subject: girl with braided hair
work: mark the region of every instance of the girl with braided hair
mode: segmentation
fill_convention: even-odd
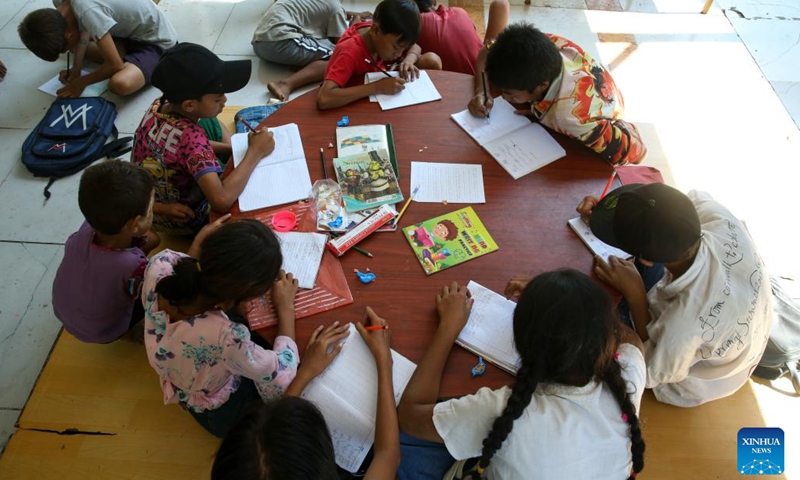
[[[440,321],[436,334],[407,387],[399,406],[402,460],[398,475],[401,480],[484,479],[494,480],[585,479],[631,480],[643,467],[644,444],[637,413],[645,383],[645,366],[641,343],[635,333],[616,319],[610,295],[588,276],[574,270],[564,269],[539,275],[528,283],[512,280],[506,288],[506,295],[519,300],[513,316],[514,344],[522,359],[514,385],[496,390],[482,388],[472,395],[436,403],[443,368],[453,343],[466,323],[472,304],[467,289],[455,283],[444,288],[436,300]]]

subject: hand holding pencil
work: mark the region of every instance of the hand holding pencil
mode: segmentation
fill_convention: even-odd
[[[391,356],[390,345],[391,333],[388,327],[386,320],[377,315],[370,307],[366,307],[364,323],[360,322],[356,322],[356,328],[375,358],[377,362],[386,361],[391,362]]]

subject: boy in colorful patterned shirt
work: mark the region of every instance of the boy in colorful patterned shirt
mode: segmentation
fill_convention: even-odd
[[[549,128],[575,139],[595,151],[604,159],[614,165],[638,163],[646,156],[647,150],[635,125],[623,120],[624,106],[623,98],[609,72],[579,46],[557,35],[545,34],[525,22],[509,26],[488,49],[480,53],[477,70],[481,71],[484,64],[489,83],[500,90],[507,101],[518,104],[530,104],[530,116]],[[479,74],[475,79],[475,94],[469,104],[469,111],[476,117],[487,117],[492,105],[492,98],[484,100],[483,80]]]
[[[265,130],[249,135],[249,147],[241,163],[224,180],[220,179],[221,169],[207,135],[198,122],[205,118],[215,118],[223,109],[227,99],[225,94],[243,88],[250,79],[251,60],[223,61],[205,47],[189,43],[182,43],[164,53],[153,73],[153,85],[162,90],[163,96],[150,106],[135,134],[132,161],[147,168],[156,180],[156,203],[154,207],[154,227],[157,231],[175,235],[195,235],[208,221],[209,209],[223,214],[228,211],[241,193],[260,159],[272,152],[275,146],[272,133]]]

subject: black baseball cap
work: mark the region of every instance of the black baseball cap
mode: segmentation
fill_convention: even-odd
[[[179,102],[189,99],[198,99],[206,94],[220,94],[234,92],[244,87],[249,81],[252,66],[250,60],[223,61],[212,52],[203,46],[191,43],[180,43],[163,53],[152,74],[151,81],[152,85],[161,90],[168,101]]]
[[[690,199],[680,191],[661,183],[633,184],[623,186],[609,193],[593,208],[590,220],[591,230],[599,239],[608,244],[621,249],[639,258],[655,262],[671,262],[683,259],[702,235],[698,214]]]

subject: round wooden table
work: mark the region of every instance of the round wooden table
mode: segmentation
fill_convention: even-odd
[[[567,225],[567,220],[576,216],[575,207],[586,194],[600,195],[612,168],[591,150],[559,134],[553,135],[568,153],[565,157],[516,181],[450,118],[451,114],[465,109],[472,94],[472,77],[460,73],[429,71],[430,76],[443,100],[389,111],[382,111],[378,105],[365,99],[338,109],[320,112],[316,107],[316,89],[290,102],[262,123],[266,127],[298,123],[312,180],[324,178],[318,148],[324,147],[329,172],[333,172],[332,160],[336,155],[335,142],[336,122],[347,114],[351,125],[392,124],[399,169],[400,184],[406,199],[409,193],[411,161],[482,164],[486,203],[471,205],[499,247],[497,251],[429,276],[425,274],[400,230],[404,227],[467,206],[462,204],[412,203],[402,218],[397,232],[374,233],[358,245],[373,253],[373,259],[353,251],[347,252],[341,260],[354,300],[353,304],[297,320],[297,342],[302,351],[312,331],[319,325],[334,321],[355,322],[362,318],[364,308],[369,305],[391,325],[393,348],[414,362],[420,361],[437,325],[435,298],[441,287],[454,281],[465,284],[472,280],[501,294],[512,276],[530,276],[566,266],[589,273],[593,264],[592,255]],[[477,362],[476,356],[454,345],[443,377],[441,397],[451,397],[472,393],[482,386],[496,388],[512,382],[514,377],[489,364],[484,376],[472,378],[469,371]],[[352,272],[356,268],[363,270],[367,267],[377,275],[377,281],[366,285],[360,283]],[[252,216],[258,212],[238,213],[238,204],[232,210],[236,216]]]

